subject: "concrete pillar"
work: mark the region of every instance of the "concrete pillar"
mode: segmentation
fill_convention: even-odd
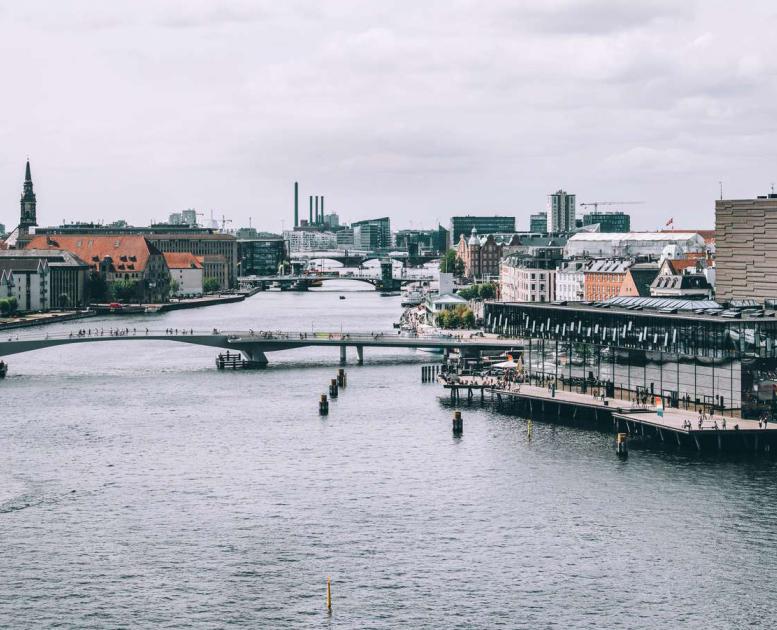
[[[264,352],[256,348],[247,347],[249,348],[239,348],[240,351],[248,360],[265,365],[268,364],[268,360]]]
[[[340,349],[340,364],[345,364],[346,362],[346,346],[341,344]]]
[[[357,361],[358,365],[363,365],[363,346],[357,344],[356,348],[358,360]]]

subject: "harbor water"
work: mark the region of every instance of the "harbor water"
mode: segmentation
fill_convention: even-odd
[[[439,357],[414,351],[366,349],[363,367],[349,349],[346,386],[322,418],[317,401],[339,368],[337,348],[297,349],[268,355],[270,367],[257,371],[216,371],[216,350],[184,344],[127,341],[64,346],[8,357],[10,375],[0,383],[0,576],[0,626],[4,628],[679,628],[771,628],[777,625],[773,578],[777,570],[777,468],[773,461],[718,459],[650,450],[633,450],[627,461],[614,456],[613,435],[535,421],[529,438],[526,419],[463,402],[463,435],[451,434],[452,406],[440,386],[421,382],[421,367]],[[400,297],[382,297],[367,285],[334,282],[310,293],[263,292],[241,303],[156,315],[93,319],[19,332],[23,336],[93,327],[363,331],[389,331],[401,313]],[[332,583],[332,612],[325,608],[327,576]]]

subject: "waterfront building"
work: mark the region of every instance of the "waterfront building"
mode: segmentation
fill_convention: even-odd
[[[560,189],[549,196],[548,207],[549,233],[559,234],[573,231],[576,227],[576,196]]]
[[[238,270],[237,238],[233,235],[221,232],[215,229],[195,227],[190,225],[151,224],[151,226],[105,225],[90,223],[74,223],[55,227],[36,228],[36,235],[90,236],[143,236],[154,246],[162,252],[189,253],[202,257],[208,257],[212,262],[205,270],[205,279],[213,278],[218,281],[222,288],[236,287]]]
[[[5,236],[6,234],[6,228],[4,224],[0,223],[0,238]]]
[[[530,225],[529,230],[531,233],[546,234],[548,233],[548,212],[540,212],[535,214],[530,214]]]
[[[582,226],[599,224],[599,231],[606,233],[627,233],[631,231],[630,216],[622,211],[606,212],[595,211],[589,213],[583,214],[582,221]]]
[[[651,256],[657,258],[662,256],[666,247],[672,247],[674,251],[674,257],[681,257],[693,253],[704,254],[707,250],[704,238],[695,232],[677,232],[673,233],[659,232],[606,233],[602,232],[578,232],[569,237],[565,250],[565,258],[586,257],[591,258],[644,257]]]
[[[164,258],[170,273],[171,281],[171,295],[178,297],[195,297],[203,295],[203,264],[201,259],[190,253],[164,253]]]
[[[466,215],[451,217],[451,223],[450,236],[453,240],[453,247],[460,241],[462,236],[469,238],[474,227],[479,234],[515,233],[515,217],[494,215],[490,216],[478,216]]]
[[[527,302],[548,302],[556,300],[556,268],[561,256],[560,248],[549,248],[530,254],[520,253],[510,254],[501,260],[499,277],[500,299],[504,301]]]
[[[586,259],[573,259],[569,260],[563,260],[558,263],[556,274],[556,300],[561,301],[581,301],[585,299],[585,281],[584,270],[593,262]]]
[[[611,397],[633,400],[636,395],[661,396],[666,406],[709,410],[713,404],[717,413],[754,418],[773,411],[777,369],[777,321],[774,310],[725,310],[717,303],[711,301],[619,297],[600,303],[587,305],[578,303],[556,304],[486,302],[484,309],[485,326],[489,332],[524,339],[523,366],[528,374],[554,380],[558,388],[587,392],[594,388],[609,392]]]
[[[626,297],[649,297],[651,294],[651,286],[653,282],[659,274],[659,266],[658,262],[645,262],[641,263],[634,263],[627,269],[618,295]]]
[[[20,312],[47,311],[50,305],[49,270],[45,259],[34,257],[13,261],[0,258],[0,298],[14,298],[16,302],[16,310]]]
[[[372,250],[392,247],[392,241],[390,220],[387,216],[382,218],[359,221],[351,223],[351,227],[354,232],[354,248],[359,249],[372,251]]]
[[[277,274],[284,264],[289,261],[290,247],[289,241],[281,236],[269,235],[261,237],[238,239],[238,247],[240,276],[259,275],[270,275]]]
[[[87,304],[87,279],[89,267],[85,262],[69,252],[62,250],[15,249],[0,251],[0,265],[5,271],[5,291],[0,288],[0,297],[16,296],[20,310],[44,310],[82,307]],[[32,277],[35,273],[39,274],[37,278]]]
[[[473,226],[469,239],[461,238],[457,247],[457,257],[464,263],[464,276],[471,280],[484,279],[499,276],[499,264],[502,257],[503,244],[491,234],[482,237],[478,236],[478,230]]]
[[[170,274],[162,252],[146,238],[142,236],[70,235],[35,235],[29,244],[28,250],[66,250],[86,263],[94,274],[104,279],[110,288],[119,283],[133,283],[136,299],[143,302],[164,302],[169,292]]]
[[[628,269],[634,262],[630,259],[604,259],[592,261],[584,270],[585,301],[602,301],[619,295]]]
[[[753,199],[729,200],[716,201],[716,293],[718,301],[726,301],[748,299],[764,300],[777,298],[777,193]]]

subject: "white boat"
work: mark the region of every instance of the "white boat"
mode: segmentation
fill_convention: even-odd
[[[426,295],[426,291],[423,287],[419,286],[410,285],[403,291],[401,305],[403,307],[409,307],[416,306],[422,303]]]

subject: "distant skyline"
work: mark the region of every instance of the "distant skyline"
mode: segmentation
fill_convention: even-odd
[[[768,193],[776,180],[777,124],[774,119],[777,66],[777,7],[770,2],[557,0],[424,2],[176,1],[51,2],[0,3],[0,66],[5,85],[0,131],[0,221],[10,229],[18,223],[25,159],[30,157],[41,226],[76,220],[125,220],[140,225],[190,207],[234,220],[230,227],[248,226],[274,231],[293,225],[293,181],[300,181],[301,216],[305,216],[308,195],[326,195],[326,207],[347,222],[388,215],[394,228],[446,226],[451,214],[502,214],[516,216],[518,228],[528,228],[530,214],[546,209],[547,195],[561,188],[577,195],[577,201],[641,201],[641,205],[599,208],[631,213],[633,229],[655,229],[673,217],[675,228],[711,228],[721,180],[726,198],[749,198]]]

